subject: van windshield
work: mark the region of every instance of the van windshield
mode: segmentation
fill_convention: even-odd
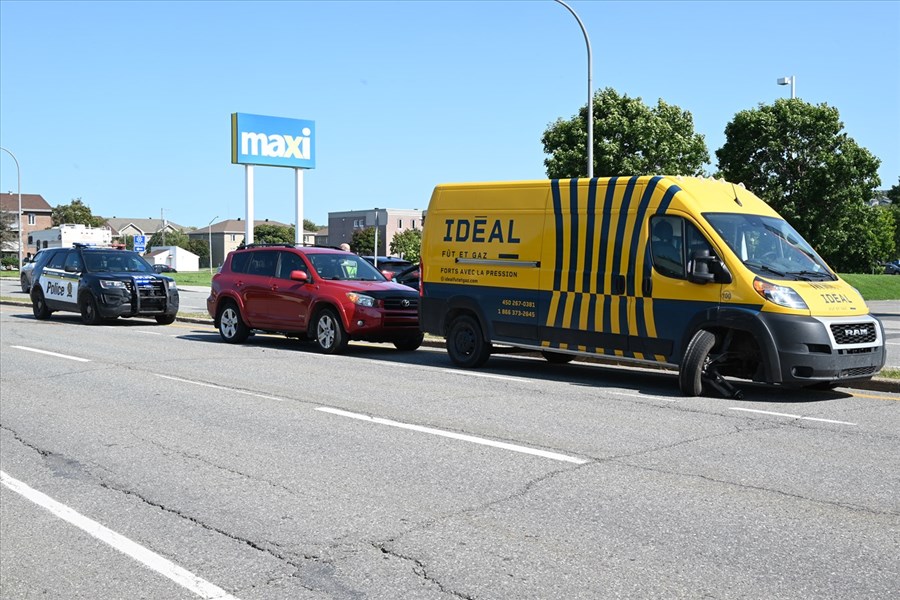
[[[737,257],[752,271],[760,275],[798,280],[837,280],[824,261],[798,233],[783,219],[765,216],[727,213],[704,213],[704,217],[725,241]]]

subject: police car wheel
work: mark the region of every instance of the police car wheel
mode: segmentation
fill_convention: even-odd
[[[348,343],[348,339],[340,321],[336,314],[330,309],[324,309],[317,316],[314,327],[315,337],[315,341],[320,351],[327,354],[334,354],[342,352],[346,347]]]
[[[242,343],[249,337],[250,331],[242,319],[238,308],[233,302],[229,302],[224,305],[219,317],[219,333],[223,340],[229,343]]]
[[[20,283],[21,289],[23,293],[28,293],[29,291],[29,287],[25,274],[20,275]]]
[[[396,349],[402,351],[413,351],[420,347],[424,338],[424,334],[421,333],[415,336],[394,342]]]
[[[84,293],[79,302],[80,311],[83,323],[90,325],[96,325],[101,323],[102,319],[98,310],[96,301],[91,293]]]
[[[476,368],[481,366],[489,359],[491,347],[484,339],[481,328],[476,319],[467,315],[463,315],[452,321],[446,343],[447,350],[451,359],[456,365],[466,368]]]
[[[48,320],[52,312],[47,306],[43,292],[39,289],[36,289],[32,294],[32,305],[34,317],[39,320]]]
[[[711,350],[715,344],[716,338],[714,334],[705,330],[699,330],[693,337],[688,345],[680,367],[678,376],[680,389],[685,396],[697,396],[701,394],[703,389],[703,380],[712,374],[707,373],[707,364]]]
[[[176,315],[159,315],[155,317],[156,322],[161,325],[168,325],[172,323],[176,320]]]

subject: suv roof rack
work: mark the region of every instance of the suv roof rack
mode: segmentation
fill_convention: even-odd
[[[297,247],[293,244],[285,243],[256,243],[246,244],[242,243],[238,246],[238,250],[251,248],[266,247],[284,247],[293,248]]]

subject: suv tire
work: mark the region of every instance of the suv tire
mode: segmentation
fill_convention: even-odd
[[[420,334],[394,342],[396,349],[402,351],[413,351],[420,347],[424,339],[424,333],[418,333]]]
[[[32,305],[34,317],[39,320],[46,320],[50,318],[52,312],[47,306],[44,295],[40,288],[36,288],[32,293]]]
[[[99,325],[103,320],[100,315],[95,298],[91,293],[84,293],[79,301],[79,305],[82,321],[88,325]]]
[[[223,306],[219,315],[219,331],[220,335],[225,342],[236,344],[243,343],[249,336],[250,330],[243,321],[237,306],[233,301],[227,301]]]
[[[313,327],[314,340],[320,351],[326,354],[337,354],[342,352],[346,349],[348,342],[347,336],[344,330],[340,320],[332,309],[323,309],[316,317]]]
[[[176,315],[172,314],[173,315],[157,315],[155,318],[156,322],[161,325],[168,325],[173,323],[176,319]]]

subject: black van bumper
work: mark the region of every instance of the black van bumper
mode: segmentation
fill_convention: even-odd
[[[870,315],[855,317],[807,317],[761,312],[757,316],[763,329],[767,331],[772,343],[760,346],[774,347],[777,357],[768,357],[768,382],[796,386],[804,386],[844,382],[871,378],[883,367],[886,357],[883,326],[878,319]]]

